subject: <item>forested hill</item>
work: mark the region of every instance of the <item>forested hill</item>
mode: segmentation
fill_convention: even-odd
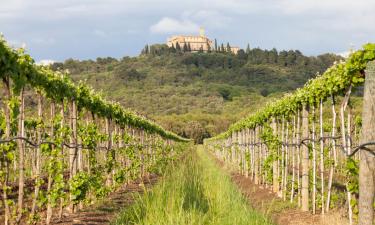
[[[62,63],[53,63],[52,68],[56,70],[69,69],[73,81],[84,80],[97,90],[102,90],[104,95],[109,99],[115,100],[132,109],[155,120],[166,128],[184,136],[193,138],[198,141],[226,130],[230,124],[249,113],[253,112],[267,102],[301,86],[309,79],[324,71],[336,61],[342,60],[338,55],[326,54],[315,57],[306,57],[299,50],[292,51],[264,50],[257,48],[242,50],[236,55],[225,51],[204,53],[200,52],[196,53],[185,52],[180,49],[169,48],[165,45],[146,46],[139,57],[124,57],[119,60],[111,57],[80,61],[69,59]]]

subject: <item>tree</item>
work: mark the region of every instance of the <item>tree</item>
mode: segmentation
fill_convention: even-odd
[[[184,132],[186,135],[187,136],[193,139],[194,139],[195,143],[199,144],[203,143],[203,139],[209,137],[209,134],[199,121],[190,121],[186,123],[184,127]]]
[[[268,52],[268,62],[271,63],[277,63],[278,53],[276,49],[274,47],[272,50]]]
[[[226,52],[230,53],[231,51],[231,47],[229,43],[230,42],[227,42],[226,51]]]
[[[144,55],[149,54],[149,47],[147,43],[143,49],[142,48],[141,54]]]
[[[179,52],[177,53],[181,52],[181,47],[177,41],[176,46],[176,52]]]
[[[293,50],[289,50],[287,53],[286,62],[288,66],[290,65],[294,65],[297,57],[296,51],[295,53]]]
[[[225,52],[224,44],[222,42],[220,52]]]
[[[170,52],[172,53],[176,53],[176,47],[175,49],[173,42],[172,45],[170,48]]]
[[[231,91],[231,90],[225,87],[221,87],[218,91],[219,91],[219,93],[222,97],[225,100],[230,101],[232,100]]]
[[[288,54],[287,51],[283,50],[285,51],[281,51],[279,54],[278,59],[278,64],[282,66],[288,66],[287,62],[287,58]]]
[[[266,88],[262,88],[260,92],[260,94],[264,97],[268,96],[269,94],[269,90]]]
[[[203,53],[203,47],[202,45],[199,49],[199,53]]]
[[[188,43],[188,47],[187,47],[189,52],[191,52],[191,47],[190,43]]]
[[[115,70],[115,75],[122,80],[127,81],[133,81],[135,80],[140,81],[146,78],[146,75],[143,73],[138,72],[136,69],[132,68],[130,70],[127,66],[125,67],[120,67]]]
[[[218,47],[216,38],[215,37],[214,44],[214,48],[216,49],[213,49],[217,52],[218,51]]]
[[[251,51],[250,47],[249,43],[248,45],[247,43],[246,54],[250,54],[250,49]]]
[[[183,52],[187,52],[188,51],[188,47],[187,47],[186,43],[184,43],[183,48]]]

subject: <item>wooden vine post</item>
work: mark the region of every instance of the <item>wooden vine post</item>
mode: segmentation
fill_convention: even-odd
[[[259,166],[260,164],[258,156],[259,156],[259,146],[255,146],[254,156],[255,164],[254,169],[255,167],[254,183],[256,184],[260,184],[259,171]],[[254,133],[255,133],[254,137],[255,137],[254,141],[255,143],[259,143],[259,126],[257,126]]]
[[[359,225],[372,225],[374,220],[374,211],[375,183],[375,157],[371,152],[362,150],[360,153],[359,180]],[[364,87],[364,94],[362,118],[363,120],[362,124],[362,129],[361,144],[369,142],[373,142],[375,139],[375,60],[367,64],[365,84]],[[366,146],[370,151],[375,152],[375,145]]]
[[[295,148],[296,140],[296,117],[294,114],[293,119],[293,127],[292,140],[292,144],[294,145],[291,150],[292,164],[292,178],[291,185],[290,198],[290,202],[292,203],[294,198],[294,194],[295,188],[294,189],[295,177],[296,174],[295,169],[296,165],[295,164],[295,158],[296,146]]]
[[[47,203],[46,220],[45,222],[47,225],[50,224],[52,217],[53,214],[52,197],[50,194],[48,194],[47,199]],[[53,123],[55,115],[55,103],[53,100],[50,105],[50,110],[51,108],[50,115],[50,124],[51,128],[50,135],[53,139],[54,137],[54,127]],[[48,176],[47,185],[47,193],[50,193],[52,188],[53,179],[52,175],[53,176],[52,172],[49,172]],[[53,157],[49,156],[50,158],[47,160],[52,160],[51,158]],[[53,146],[50,147],[53,148]],[[53,149],[49,150],[52,151],[52,150]],[[76,138],[76,133],[75,136]]]
[[[285,150],[285,155],[284,178],[283,195],[284,202],[286,199],[287,191],[288,181],[288,177],[289,173],[288,169],[289,163],[288,165],[289,149],[287,143],[285,146],[284,152]],[[289,142],[289,117],[286,122],[286,130],[285,139],[288,144]]]
[[[312,107],[312,122],[311,120],[312,126],[312,139],[311,143],[312,151],[312,191],[312,211],[314,215],[316,212],[316,151],[315,146],[316,132],[315,115],[316,113],[315,102]]]
[[[249,169],[250,167],[249,162],[250,164],[249,159],[249,153],[250,149],[248,143],[249,145],[250,130],[248,127],[245,132],[245,177],[247,178],[249,175]]]
[[[105,158],[106,156],[106,163],[109,159],[110,161],[112,146],[112,132],[111,121],[109,118],[105,118],[105,132],[107,136],[108,140],[107,139],[106,146],[107,148]],[[110,187],[112,184],[112,178],[111,180],[112,175],[110,171],[107,171],[106,182],[107,187]]]
[[[4,167],[3,165],[1,169],[5,170],[4,177],[2,183],[2,197],[4,208],[4,224],[7,225],[11,223],[11,211],[10,207],[8,203],[8,185],[10,172],[9,171],[9,164],[10,162],[6,159],[6,155],[4,151],[3,150]],[[4,138],[8,139],[10,138],[11,130],[11,111],[9,102],[11,99],[10,79],[8,76],[4,77],[3,76],[4,94],[5,97],[3,102],[5,121],[6,125]]]
[[[331,192],[333,180],[334,168],[336,167],[337,163],[336,146],[336,142],[335,138],[332,138],[331,142],[332,142],[331,154],[330,154],[332,159],[333,157],[333,162],[330,163],[330,169],[328,181],[326,207],[326,211],[329,212],[330,206]],[[335,137],[336,133],[336,120],[337,114],[336,116],[335,102],[335,98],[333,94],[331,97],[332,122],[332,127],[331,136],[334,137]]]
[[[71,103],[70,110],[70,126],[72,131],[70,141],[70,145],[72,145],[73,146],[69,148],[69,168],[70,180],[72,180],[76,174],[77,172],[77,121],[77,114],[76,103],[74,99]],[[75,212],[75,207],[73,203],[73,197],[71,194],[70,199],[71,203],[70,206],[70,210],[71,212]]]
[[[320,141],[320,170],[321,188],[321,212],[323,216],[324,214],[324,172],[324,142],[323,135],[324,137],[323,121],[323,101],[321,98],[319,108],[319,118],[320,136],[321,140]]]
[[[278,172],[278,166],[277,153],[277,149],[273,149],[271,153],[272,155],[273,153],[273,160],[272,165],[273,177],[272,175],[273,181],[273,191],[274,193],[278,193],[279,189]],[[276,119],[274,118],[272,118],[272,125],[273,135],[277,136],[277,130]]]
[[[300,177],[301,171],[301,151],[300,144],[299,144],[301,140],[301,118],[301,110],[298,110],[297,113],[297,131],[296,140],[297,144],[296,148],[297,154],[297,176],[297,191],[298,189],[297,198],[298,205],[300,208],[301,204],[301,175]]]
[[[33,200],[32,205],[31,214],[34,218],[37,207],[37,202],[39,194],[39,191],[40,187],[39,182],[41,170],[41,148],[39,145],[36,149],[35,170],[36,170],[34,175],[35,177],[35,183]],[[42,96],[39,92],[38,97],[38,119],[41,123],[43,114],[42,101]],[[42,131],[41,126],[40,124],[37,128],[37,143],[40,144],[42,140]]]
[[[21,220],[23,213],[24,188],[25,179],[24,181],[25,171],[24,158],[25,146],[22,139],[18,141],[19,153],[19,181],[18,186],[19,184],[18,197],[18,209],[17,213],[16,224],[19,224]],[[23,138],[25,137],[25,128],[24,124],[25,116],[24,110],[25,108],[24,89],[23,87],[20,93],[20,99],[19,114],[18,135]]]
[[[301,164],[302,170],[301,197],[301,207],[302,211],[309,211],[309,149],[307,145],[302,145],[302,155]],[[308,119],[309,113],[309,107],[310,106],[307,105],[303,106],[302,115],[302,140],[308,138],[309,136],[309,126],[308,128],[309,122],[309,117]]]

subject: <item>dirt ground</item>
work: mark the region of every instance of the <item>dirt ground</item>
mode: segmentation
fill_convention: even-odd
[[[243,194],[248,199],[251,206],[258,211],[259,211],[270,217],[276,224],[281,225],[335,225],[337,224],[344,225],[348,224],[348,220],[342,216],[342,213],[335,211],[329,213],[323,216],[319,214],[314,215],[309,212],[303,212],[291,204],[285,202],[274,194],[271,189],[267,189],[253,183],[250,179],[244,176],[237,173],[232,173],[231,176],[232,180],[238,187]]]
[[[144,179],[143,185],[139,180],[132,183],[123,186],[108,196],[103,200],[94,205],[89,206],[78,212],[73,214],[65,213],[63,216],[62,220],[58,221],[57,218],[54,219],[52,224],[59,225],[101,225],[108,224],[115,218],[117,214],[121,212],[121,209],[132,204],[134,201],[136,196],[143,193],[145,189],[149,189],[150,188],[157,183],[159,177],[155,175],[150,175],[148,179]]]

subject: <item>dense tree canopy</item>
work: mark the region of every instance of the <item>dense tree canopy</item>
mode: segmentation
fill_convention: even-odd
[[[163,44],[146,45],[139,57],[124,57],[119,60],[109,57],[82,61],[69,59],[62,63],[53,63],[52,68],[56,70],[61,69],[70,71],[74,80],[85,80],[91,85],[100,90],[110,98],[120,102],[125,106],[154,118],[165,127],[170,129],[185,137],[194,137],[198,142],[204,137],[215,135],[226,129],[230,123],[255,110],[265,102],[264,98],[273,98],[300,87],[308,80],[316,76],[317,72],[322,72],[336,61],[341,61],[341,57],[331,54],[326,54],[318,56],[305,56],[299,50],[279,51],[275,49],[267,50],[247,47],[245,51],[241,49],[236,55],[226,51],[226,46],[219,44],[208,53],[189,53],[190,46],[174,46],[170,48]]]

